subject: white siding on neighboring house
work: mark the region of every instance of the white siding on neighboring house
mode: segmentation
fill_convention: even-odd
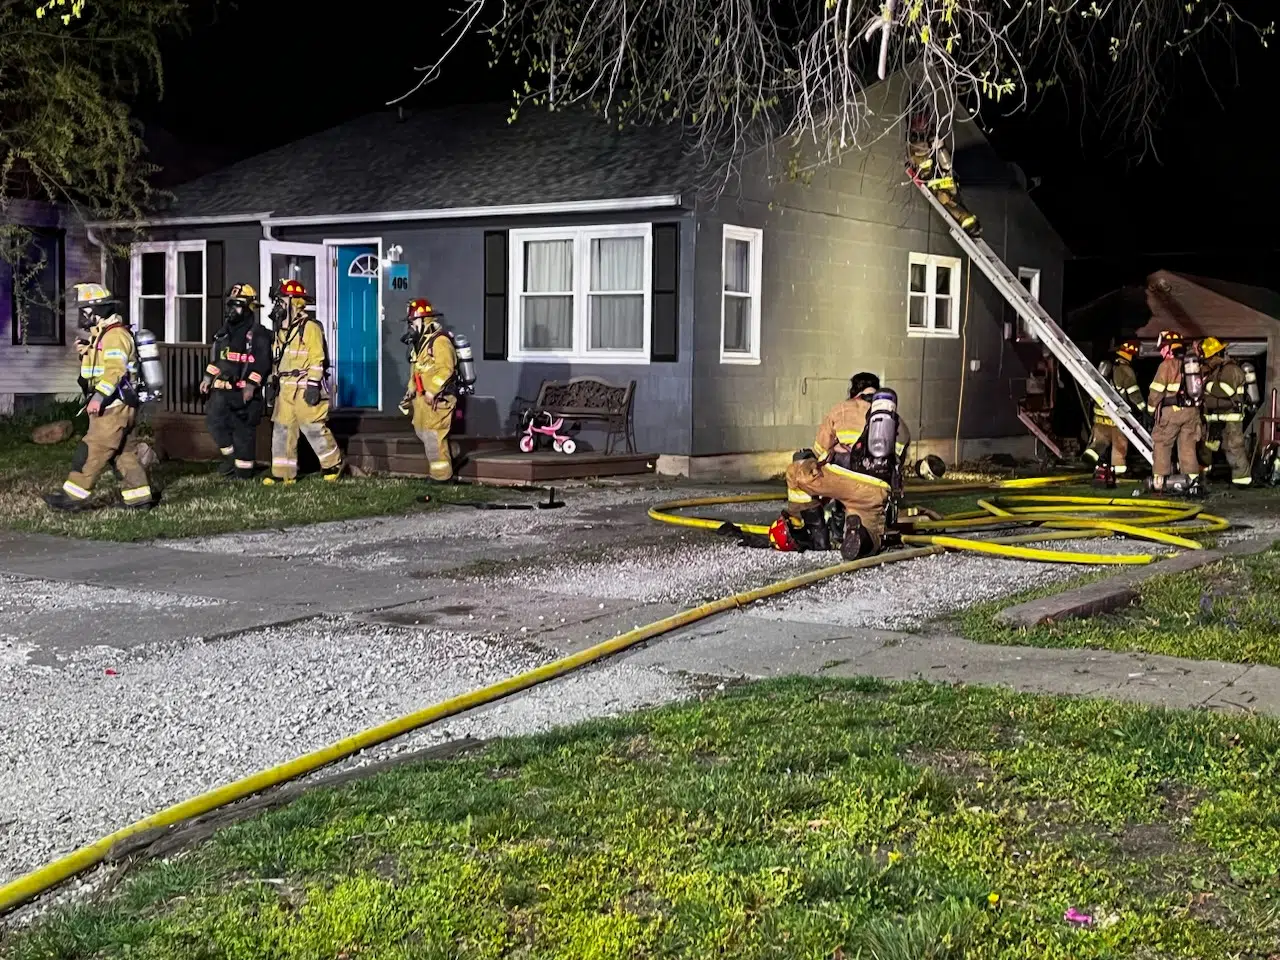
[[[54,330],[46,323],[41,344],[17,342],[14,329],[13,280],[9,264],[0,258],[0,414],[13,413],[17,397],[21,406],[29,398],[59,397],[78,398],[78,359],[74,348],[75,316],[74,304],[65,305],[63,311],[65,322],[61,330]],[[6,215],[9,220],[38,230],[42,240],[57,248],[56,237],[61,236],[62,269],[54,269],[49,279],[49,292],[62,296],[76,282],[102,282],[99,248],[89,243],[85,230],[69,213],[41,204],[12,201]]]

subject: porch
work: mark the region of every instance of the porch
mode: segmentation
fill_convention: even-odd
[[[608,454],[585,449],[571,456],[541,451],[526,454],[518,451],[518,436],[474,436],[462,433],[450,437],[450,445],[459,479],[471,482],[499,485],[518,485],[563,480],[652,473],[657,456],[630,453]],[[199,393],[199,384],[209,357],[209,344],[179,342],[157,344],[167,380],[163,398],[147,412],[158,454],[167,460],[212,461],[220,456],[216,447],[204,424],[205,397]],[[397,412],[338,409],[331,414],[329,425],[353,473],[425,477],[428,471],[424,451],[407,418]],[[256,456],[261,463],[270,461],[271,424],[265,419],[258,429]],[[299,446],[299,469],[305,473],[319,468],[312,452],[305,442]]]

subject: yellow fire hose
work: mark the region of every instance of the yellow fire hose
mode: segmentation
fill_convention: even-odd
[[[0,887],[0,916],[68,879],[102,862],[117,843],[147,831],[174,825],[310,773],[376,745],[451,716],[480,707],[561,676],[643,642],[718,614],[846,573],[957,549],[1040,561],[1094,564],[1137,564],[1153,562],[1155,555],[1086,554],[1017,546],[1021,543],[1100,537],[1118,533],[1187,549],[1200,549],[1201,545],[1185,536],[1223,530],[1229,527],[1227,520],[1201,512],[1198,507],[1162,500],[1020,495],[979,500],[982,510],[934,520],[916,520],[910,525],[916,530],[940,532],[904,534],[906,548],[829,566],[716,600],[651,623],[518,675],[371,728],[317,750],[181,802],[128,825],[53,862]],[[741,496],[699,498],[671,501],[651,508],[648,516],[660,522],[698,529],[717,529],[725,521],[674,513],[682,509],[783,500],[786,494],[766,493]],[[997,484],[937,484],[910,488],[911,495],[1028,488],[1083,479],[1072,476],[1007,481]],[[1036,526],[1035,532],[976,540],[945,535],[940,531],[1001,528],[1012,524]],[[1118,513],[1120,521],[1080,517],[1079,513]],[[765,526],[739,523],[739,529],[754,533],[768,532]],[[1198,524],[1179,526],[1194,518]]]

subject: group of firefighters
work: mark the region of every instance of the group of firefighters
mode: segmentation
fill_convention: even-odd
[[[1231,483],[1239,488],[1253,485],[1253,470],[1244,435],[1244,422],[1259,406],[1261,398],[1255,367],[1228,356],[1227,344],[1214,337],[1193,340],[1165,330],[1156,341],[1162,360],[1144,399],[1132,363],[1140,348],[1136,341],[1126,341],[1117,348],[1114,361],[1099,363],[1099,370],[1151,430],[1154,472],[1148,484],[1153,491],[1201,497],[1205,492],[1204,475],[1214,453],[1221,449],[1231,470]],[[1117,477],[1127,473],[1128,439],[1105,409],[1095,407],[1092,436],[1083,456],[1096,467],[1095,480],[1101,485],[1113,487]],[[1110,446],[1109,464],[1102,458]]]
[[[308,294],[301,282],[291,279],[279,282],[269,315],[275,334],[259,321],[257,291],[248,283],[234,284],[227,293],[224,323],[215,336],[211,357],[198,388],[206,398],[206,425],[222,456],[217,471],[230,480],[253,480],[256,473],[256,433],[268,411],[272,420],[271,467],[261,481],[267,485],[292,485],[298,478],[298,437],[304,437],[316,455],[324,481],[337,481],[344,472],[342,453],[327,423],[330,411],[328,349],[322,325],[308,309]],[[87,399],[88,429],[73,455],[71,472],[61,489],[44,497],[50,507],[68,512],[91,509],[93,484],[108,467],[121,478],[123,506],[139,510],[152,508],[157,500],[138,455],[135,432],[140,404],[163,374],[158,364],[142,360],[137,336],[119,312],[119,301],[101,284],[83,283],[73,286],[78,314],[77,350],[80,356],[80,385]],[[424,298],[410,300],[406,313],[410,379],[398,410],[409,418],[424,445],[431,483],[449,483],[454,478],[448,438],[460,389],[459,352],[452,337],[441,325],[442,315]],[[469,366],[469,347],[463,349],[463,366]]]

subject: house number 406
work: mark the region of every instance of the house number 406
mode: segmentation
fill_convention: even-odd
[[[409,286],[409,282],[407,276],[395,276],[390,279],[392,290],[403,291],[407,290]]]

